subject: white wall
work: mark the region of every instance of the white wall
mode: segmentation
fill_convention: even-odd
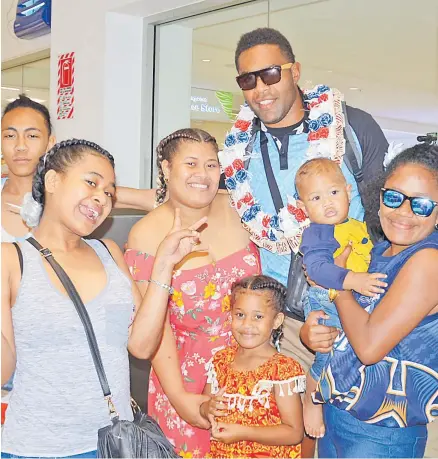
[[[101,144],[115,156],[118,184],[137,187],[150,185],[152,140],[152,114],[153,36],[153,23],[172,19],[178,15],[194,14],[228,2],[213,0],[162,0],[158,1],[102,0],[57,0],[52,3],[51,93],[51,111],[54,116],[55,133],[59,139],[73,137],[89,139]],[[74,120],[56,120],[57,82],[57,55],[73,51],[76,53],[75,74],[75,109]]]
[[[57,0],[52,3],[52,36],[51,59],[51,112],[54,119],[55,132],[59,140],[71,137],[83,138],[104,144],[103,133],[105,69],[105,33],[106,13],[110,8],[129,2],[125,0],[77,0],[73,2],[69,0]],[[56,120],[57,104],[57,62],[59,54],[67,53],[75,51],[75,105],[74,118],[69,120]]]
[[[13,32],[13,26],[16,15],[17,0],[1,0],[1,58],[2,62],[35,53],[50,48],[51,40],[51,36],[50,34],[39,37],[35,39],[29,40],[18,39]]]

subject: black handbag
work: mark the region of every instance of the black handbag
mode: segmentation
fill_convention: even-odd
[[[34,238],[30,237],[26,240],[36,248],[52,267],[66,290],[76,309],[84,327],[95,367],[103,393],[108,405],[111,424],[98,430],[97,457],[104,458],[179,458],[171,444],[164,435],[158,424],[149,416],[143,413],[135,402],[131,398],[131,406],[133,410],[134,421],[120,420],[112,399],[111,394],[94,331],[87,311],[77,291],[69,277],[54,258],[50,250],[41,246]]]

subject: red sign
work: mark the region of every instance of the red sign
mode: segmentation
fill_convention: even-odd
[[[75,53],[71,52],[72,53],[62,54],[58,56],[58,88],[57,93],[58,97],[57,102],[57,119],[69,119],[73,118],[74,110],[74,75]]]
[[[73,68],[73,58],[71,57],[67,57],[69,58],[60,59],[60,67],[61,71],[60,80],[60,86],[61,88],[70,87],[72,84]]]

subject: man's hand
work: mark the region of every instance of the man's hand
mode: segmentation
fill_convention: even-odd
[[[324,288],[317,284],[311,279],[310,278],[306,269],[305,265],[303,265],[303,269],[305,277],[307,282],[310,286],[311,287]]]
[[[329,327],[319,324],[319,318],[326,319],[330,317],[322,311],[312,311],[305,322],[300,331],[300,337],[303,343],[310,349],[315,352],[326,353],[330,352],[335,340],[339,333],[339,331],[334,327]]]

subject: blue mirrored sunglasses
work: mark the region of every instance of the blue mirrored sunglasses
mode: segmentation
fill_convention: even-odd
[[[382,201],[385,206],[389,208],[394,209],[401,207],[407,199],[410,203],[411,209],[414,214],[418,216],[425,217],[429,217],[432,213],[435,207],[438,206],[438,203],[428,198],[422,197],[409,197],[402,193],[398,191],[390,189],[381,188]]]

